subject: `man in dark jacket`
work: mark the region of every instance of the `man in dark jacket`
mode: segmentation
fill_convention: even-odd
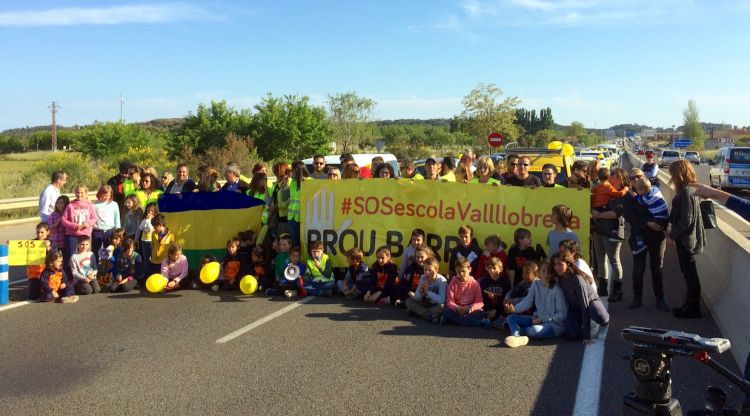
[[[131,187],[135,186],[130,178],[131,163],[127,161],[122,161],[119,166],[119,174],[114,176],[108,180],[107,184],[112,188],[112,198],[118,205],[121,212],[123,209],[128,185]]]
[[[177,166],[177,174],[176,178],[169,183],[166,188],[164,194],[170,194],[189,193],[197,189],[197,185],[189,177],[189,171],[187,165],[183,163]]]
[[[226,182],[221,188],[222,191],[239,192],[245,194],[249,188],[249,184],[240,178],[241,174],[241,170],[238,164],[234,162],[230,162],[225,169],[224,174]]]

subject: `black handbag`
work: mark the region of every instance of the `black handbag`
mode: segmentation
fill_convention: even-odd
[[[718,227],[717,223],[714,205],[711,200],[700,201],[700,208],[702,219],[704,229],[712,229]]]

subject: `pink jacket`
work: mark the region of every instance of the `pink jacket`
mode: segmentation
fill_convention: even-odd
[[[457,306],[471,306],[469,313],[482,309],[484,305],[483,303],[482,292],[480,285],[474,278],[471,278],[465,282],[463,282],[457,277],[453,277],[450,282],[447,290],[446,307],[455,311]]]
[[[164,259],[161,265],[161,269],[162,275],[166,277],[170,281],[174,280],[179,283],[182,279],[186,277],[188,273],[188,262],[186,256],[181,255],[176,262],[171,262],[168,256]]]
[[[91,236],[93,228],[93,226],[97,220],[97,216],[93,205],[89,201],[79,200],[73,200],[67,207],[63,214],[62,223],[65,231],[65,235],[78,237],[85,236]],[[79,231],[77,226],[84,223],[87,227]]]

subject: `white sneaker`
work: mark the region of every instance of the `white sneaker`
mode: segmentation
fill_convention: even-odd
[[[192,283],[192,289],[198,289],[199,287],[200,286],[196,283]]]
[[[292,290],[285,290],[284,292],[284,296],[287,298],[291,298],[293,295]]]
[[[504,342],[508,347],[513,348],[514,348],[527,345],[529,340],[527,336],[509,336],[505,338]]]
[[[211,288],[212,291],[217,292],[219,291],[219,285],[212,285]]]
[[[61,299],[61,303],[65,304],[70,303],[74,303],[78,301],[79,300],[79,296],[75,295],[67,297],[62,297]]]

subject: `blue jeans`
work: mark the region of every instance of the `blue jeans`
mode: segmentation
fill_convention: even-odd
[[[328,282],[314,281],[307,282],[305,285],[305,288],[308,292],[309,295],[316,296],[326,296],[330,294],[335,284],[336,283],[332,280]]]
[[[461,326],[465,326],[480,327],[482,320],[487,318],[486,313],[482,310],[477,310],[466,315],[460,315],[455,311],[449,308],[445,308],[442,315],[448,322],[453,322]]]
[[[146,264],[150,263],[150,260],[152,252],[152,242],[150,241],[142,241],[140,242],[141,248],[141,255],[143,263]]]
[[[507,320],[510,332],[514,336],[519,336],[524,335],[530,338],[552,338],[556,336],[553,325],[549,323],[537,324],[532,323],[534,318],[529,315],[523,315],[513,314],[508,317]]]

